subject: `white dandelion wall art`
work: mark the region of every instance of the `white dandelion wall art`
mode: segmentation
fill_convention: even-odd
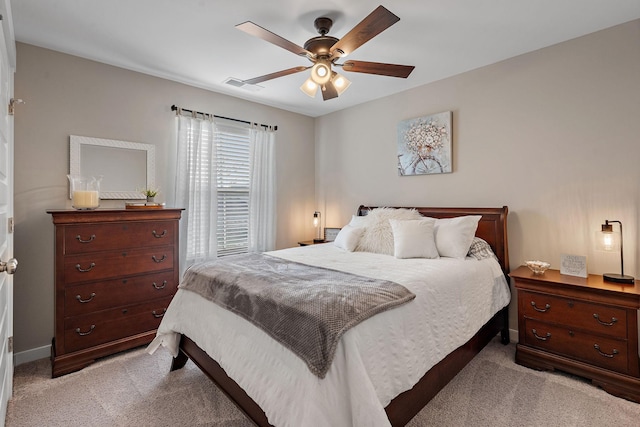
[[[435,114],[406,120],[398,123],[397,131],[398,151],[398,172],[400,176],[452,173],[451,133],[452,111]]]

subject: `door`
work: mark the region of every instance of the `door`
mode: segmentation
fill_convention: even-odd
[[[8,18],[10,24],[11,16],[6,14],[6,10],[3,10],[0,26],[0,172],[0,421],[4,425],[8,401],[12,393],[13,367],[13,284],[12,275],[18,265],[13,257],[13,118],[9,114],[9,105],[12,99],[13,91],[13,68],[9,60],[9,52],[16,52],[9,43],[13,43],[12,37],[6,41],[5,34]]]

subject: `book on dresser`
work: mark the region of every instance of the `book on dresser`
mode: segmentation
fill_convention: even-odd
[[[558,369],[587,378],[611,394],[640,403],[640,359],[638,345],[638,311],[640,307],[640,281],[633,284],[622,284],[603,281],[603,276],[591,274],[585,278],[562,274],[557,270],[548,270],[542,275],[533,274],[527,267],[522,266],[509,274],[517,288],[519,341],[516,348],[516,363],[536,369],[545,370]]]
[[[102,209],[88,211],[68,210],[49,210],[55,229],[55,252],[54,335],[52,343],[52,376],[57,377],[83,368],[101,357],[146,344],[152,340],[163,315],[177,289],[179,278],[179,241],[178,230],[182,209],[163,208],[146,210]]]

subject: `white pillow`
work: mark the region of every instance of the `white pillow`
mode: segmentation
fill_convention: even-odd
[[[357,228],[347,224],[340,230],[334,241],[334,245],[340,248],[348,251],[353,252],[358,244],[364,230],[363,228]]]
[[[384,254],[393,256],[394,252],[394,240],[389,219],[397,219],[401,220],[420,219],[424,218],[419,212],[414,209],[398,208],[377,208],[370,211],[366,218],[366,225],[361,239],[355,251],[360,251]]]
[[[474,237],[481,216],[477,215],[471,215],[452,218],[438,219],[435,224],[435,242],[440,256],[462,259],[466,257]]]
[[[360,216],[352,215],[352,219],[348,224],[354,227],[361,228],[365,228],[367,225],[369,221],[368,220],[368,216]]]
[[[437,219],[432,218],[426,218],[418,220],[400,220],[390,219],[389,221],[393,232],[394,242],[394,256],[397,258],[439,258],[439,254],[435,243],[434,234],[434,227]]]

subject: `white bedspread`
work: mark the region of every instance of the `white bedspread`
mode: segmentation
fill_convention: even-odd
[[[417,295],[414,301],[372,317],[345,333],[337,349],[333,363],[325,378],[321,380],[309,371],[304,362],[253,324],[189,291],[179,290],[173,299],[148,350],[152,354],[161,344],[177,355],[180,332],[185,334],[223,367],[226,372],[262,407],[271,423],[277,426],[390,426],[384,408],[397,395],[413,387],[426,372],[452,351],[467,341],[498,311],[510,302],[510,293],[499,264],[493,259],[478,260],[435,259],[397,259],[391,256],[360,252],[344,252],[330,243],[275,251],[268,254],[295,261],[398,282]]]

